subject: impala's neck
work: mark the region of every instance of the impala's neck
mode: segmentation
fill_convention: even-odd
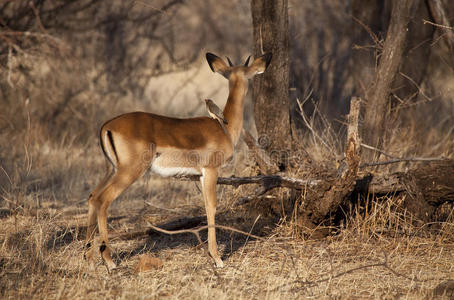
[[[228,123],[226,126],[228,132],[231,138],[233,145],[236,146],[242,129],[243,121],[244,102],[244,98],[247,92],[248,88],[248,82],[243,76],[232,74],[229,80],[229,94],[228,99],[223,112],[224,116]]]

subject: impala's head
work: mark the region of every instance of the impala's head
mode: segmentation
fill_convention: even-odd
[[[234,66],[230,59],[227,56],[228,66],[225,61],[219,57],[211,53],[207,53],[206,58],[209,65],[213,72],[216,72],[224,76],[225,78],[230,79],[237,76],[242,76],[246,80],[253,77],[254,75],[263,73],[267,68],[271,61],[272,57],[272,53],[267,53],[255,59],[249,67],[249,61],[250,57],[248,57],[244,65]]]

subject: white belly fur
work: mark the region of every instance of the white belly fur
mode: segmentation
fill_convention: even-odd
[[[179,175],[200,175],[200,172],[193,168],[179,167],[166,167],[158,166],[153,164],[151,168],[151,171],[165,177],[169,177]]]
[[[151,171],[165,177],[169,177],[179,175],[201,175],[201,172],[194,168],[188,167],[168,166],[164,166],[160,165],[160,159],[159,157],[155,159],[154,160],[151,167]]]

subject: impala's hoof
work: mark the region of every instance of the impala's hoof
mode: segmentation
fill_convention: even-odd
[[[92,256],[88,256],[85,254],[84,253],[84,257],[87,262],[90,273],[91,272],[95,271],[96,267],[95,268],[96,264],[95,261]]]
[[[108,261],[104,260],[104,262],[108,272],[109,273],[113,270],[117,268],[117,265],[112,261]]]
[[[103,262],[105,266],[106,267],[109,274],[111,273],[111,271],[117,268],[117,266],[113,261],[109,253],[108,257],[107,255],[101,255]]]
[[[215,264],[216,268],[223,268],[224,266],[224,265],[223,261],[219,258],[217,259],[215,259]]]
[[[100,247],[100,251],[102,259],[109,273],[118,266],[113,262],[111,255],[111,251],[109,247],[107,247],[106,243],[103,241]]]
[[[93,255],[94,255],[93,246],[92,248],[91,243],[87,243],[86,248],[86,249],[83,256],[86,261],[87,261],[89,268],[90,271],[93,271],[95,268],[95,263]]]

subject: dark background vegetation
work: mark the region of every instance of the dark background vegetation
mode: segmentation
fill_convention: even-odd
[[[239,64],[252,52],[252,26],[249,3],[245,1],[233,1],[219,4],[215,1],[116,1],[108,3],[101,1],[2,1],[0,59],[2,76],[0,84],[1,98],[5,108],[2,120],[2,138],[12,135],[19,137],[27,125],[24,103],[29,98],[28,110],[33,120],[34,127],[40,127],[49,142],[59,142],[71,129],[74,143],[91,143],[100,124],[120,111],[136,109],[134,103],[141,102],[140,108],[165,113],[166,100],[154,97],[150,83],[157,77],[195,67],[204,69],[203,54],[207,51],[228,55]],[[332,126],[336,133],[342,133],[344,117],[348,111],[349,100],[353,95],[364,96],[373,79],[388,26],[392,1],[345,1],[339,4],[332,1],[289,1],[289,48],[290,114],[302,140],[307,129],[302,122],[295,99],[305,100],[305,113],[310,117],[319,113],[328,120],[326,124],[314,117],[315,126]],[[433,20],[427,1],[418,1],[410,20],[403,61],[395,80],[389,106],[390,117],[386,126],[389,144],[385,144],[384,148],[405,155],[447,155],[452,147],[452,120],[453,109],[451,81],[453,76],[452,50],[442,37],[446,34],[430,24],[423,24],[423,20]],[[185,111],[184,106],[177,112],[181,115],[199,114],[203,111]],[[449,20],[454,13],[452,5],[444,5]],[[10,151],[2,150],[2,160],[6,165]],[[415,142],[422,137],[427,143]],[[181,103],[195,101],[185,98]]]

